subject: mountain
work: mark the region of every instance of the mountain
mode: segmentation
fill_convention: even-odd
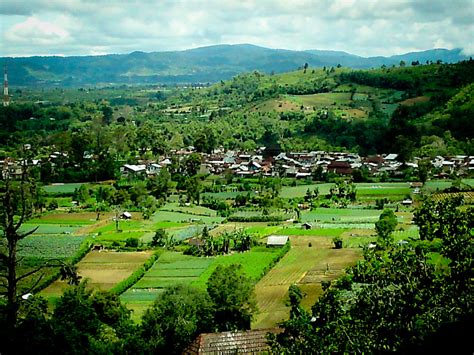
[[[237,45],[218,45],[180,51],[155,52],[147,53],[138,51],[127,54],[114,54],[98,56],[81,56],[59,57],[55,56],[15,58],[7,57],[0,58],[0,65],[8,67],[9,82],[12,87],[19,86],[75,86],[125,84],[171,84],[216,82],[230,78],[238,74],[255,70],[267,73],[274,72],[278,73],[293,70],[308,63],[310,67],[329,67],[339,65],[358,69],[377,67],[384,65],[398,65],[403,59],[408,65],[413,61],[425,62],[441,60],[450,63],[466,59],[459,49],[448,50],[444,49],[436,49],[387,57],[362,57],[340,51],[313,50],[299,51],[272,49],[246,44]]]

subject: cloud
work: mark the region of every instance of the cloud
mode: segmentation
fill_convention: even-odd
[[[298,49],[326,49],[343,50],[364,56],[397,54],[401,52],[426,49],[442,46],[448,48],[461,47],[467,52],[473,52],[472,34],[474,30],[474,2],[470,0],[333,0],[253,0],[187,0],[140,1],[88,0],[3,0],[0,5],[0,22],[2,27],[0,55],[71,54],[80,55],[102,53],[124,53],[136,50],[147,51],[175,50],[220,43],[250,43],[275,48]]]

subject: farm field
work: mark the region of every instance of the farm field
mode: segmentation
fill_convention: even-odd
[[[152,251],[131,252],[95,251],[90,251],[77,265],[77,272],[84,279],[88,279],[88,286],[91,288],[96,288],[104,290],[109,290],[115,285],[129,276],[147,260],[152,255]],[[68,285],[63,281],[57,280],[41,292],[41,295],[54,302],[54,299],[59,297]]]
[[[133,318],[138,319],[143,313],[153,302],[159,294],[165,287],[180,283],[189,284],[198,278],[209,266],[212,261],[212,258],[202,258],[184,255],[182,253],[170,251],[163,252],[155,263],[138,282],[120,296],[122,300],[129,309],[133,310]]]
[[[121,296],[122,301],[126,304],[128,308],[134,310],[134,317],[138,318],[151,304],[165,287],[181,283],[188,284],[205,290],[207,281],[212,273],[218,265],[242,264],[244,273],[255,280],[259,279],[264,271],[280,253],[282,249],[271,249],[264,247],[254,247],[251,251],[213,257],[197,257],[185,255],[179,252],[165,251],[139,281],[123,294]]]
[[[285,304],[289,286],[296,283],[306,295],[301,304],[308,310],[314,303],[322,291],[320,282],[324,280],[332,280],[342,274],[344,269],[355,262],[360,256],[360,250],[347,248],[339,249],[332,249],[333,243],[331,237],[311,236],[291,236],[292,247],[289,252],[257,283],[255,291],[260,312],[253,321],[252,328],[264,328],[273,327],[277,322],[287,319],[289,310]]]
[[[163,222],[169,222],[192,223],[207,223],[205,224],[220,223],[224,218],[222,217],[212,216],[203,216],[185,213],[165,211],[166,210],[160,210],[152,216],[150,220],[154,223]]]
[[[74,256],[81,246],[86,240],[88,236],[66,235],[46,235],[37,234],[31,235],[23,239],[19,243],[19,248],[18,255],[27,258],[56,259],[65,259]]]
[[[46,213],[39,217],[29,220],[28,223],[35,224],[37,223],[42,224],[42,223],[47,224],[78,225],[87,225],[96,223],[97,213],[93,212],[79,212],[71,213],[55,212],[53,213]],[[108,218],[112,218],[113,214],[112,212],[102,212],[100,216],[100,221]]]
[[[357,209],[343,208],[345,209],[327,208],[317,208],[310,211],[305,211],[301,213],[301,222],[328,222],[337,224],[342,223],[373,223],[377,221],[382,210]]]
[[[362,198],[373,197],[379,198],[383,197],[401,199],[407,194],[410,194],[411,191],[409,183],[356,183],[355,185],[357,189],[357,198],[362,197]],[[324,195],[329,194],[331,188],[335,184],[327,183],[320,184],[315,184],[295,186],[283,186],[280,195],[283,198],[287,198],[304,197],[308,189],[313,190],[318,187],[319,191],[319,195]]]
[[[163,211],[179,212],[183,213],[199,215],[203,215],[207,216],[214,217],[218,214],[217,213],[216,211],[206,207],[202,206],[195,205],[191,206],[180,206],[179,203],[168,203],[160,209]]]
[[[44,186],[43,189],[44,189],[46,193],[54,194],[63,193],[67,193],[71,194],[74,193],[75,189],[79,188],[84,183],[67,183],[61,184],[63,183],[56,183],[58,184],[53,184]]]

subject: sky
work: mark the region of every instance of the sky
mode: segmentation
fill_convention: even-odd
[[[265,47],[296,50],[315,49],[340,50],[363,56],[391,55],[435,48],[462,48],[465,55],[474,55],[474,0],[268,0],[104,0],[0,0],[0,56],[62,55],[96,55],[100,54],[181,50],[217,44],[234,44],[247,43]]]

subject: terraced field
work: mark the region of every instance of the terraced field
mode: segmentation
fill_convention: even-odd
[[[152,251],[134,252],[93,251],[90,251],[77,265],[77,271],[79,275],[88,280],[88,286],[92,288],[97,288],[105,290],[109,290],[119,282],[125,279],[129,276],[139,267],[152,255]],[[49,299],[53,300],[61,295],[67,285],[64,281],[57,280],[41,292],[41,295]]]
[[[324,280],[333,280],[343,273],[344,268],[354,263],[360,256],[360,250],[347,248],[341,249],[332,249],[333,245],[331,238],[327,237],[306,236],[294,236],[290,237],[292,245],[291,249],[270,272],[257,283],[256,288],[257,303],[260,311],[253,323],[251,328],[262,328],[273,327],[278,322],[288,318],[289,309],[286,304],[288,289],[290,285],[297,284],[307,296],[303,300],[302,304],[307,310],[311,307],[322,292],[320,282]]]
[[[167,251],[162,254],[151,268],[147,272],[141,280],[121,295],[121,300],[126,304],[128,308],[134,310],[134,316],[137,320],[162,291],[166,287],[180,283],[189,284],[197,279],[209,266],[212,262],[212,258],[202,258],[184,255],[178,252]]]

